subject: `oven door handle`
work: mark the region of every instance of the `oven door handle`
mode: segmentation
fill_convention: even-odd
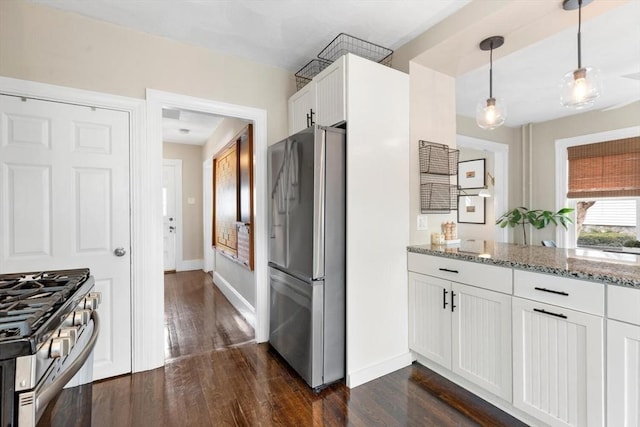
[[[36,395],[36,401],[35,403],[36,413],[45,408],[51,400],[57,396],[63,389],[64,387],[82,367],[90,355],[94,348],[98,337],[99,329],[99,317],[96,311],[93,311],[91,315],[94,325],[92,334],[87,344],[81,351],[76,359],[69,365],[67,369],[48,386]]]

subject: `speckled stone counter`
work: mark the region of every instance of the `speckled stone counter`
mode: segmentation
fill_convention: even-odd
[[[638,255],[582,249],[568,249],[521,245],[478,240],[464,240],[457,246],[425,245],[412,245],[407,248],[409,252],[459,259],[468,261],[514,268],[568,277],[601,282],[640,289],[640,256]]]

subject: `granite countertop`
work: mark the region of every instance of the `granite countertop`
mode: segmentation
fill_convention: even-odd
[[[640,256],[636,255],[585,249],[569,249],[502,243],[480,240],[464,240],[459,244],[454,246],[432,245],[416,245],[408,246],[408,252],[439,256],[544,273],[548,273],[567,277],[608,283],[623,286],[640,288]]]

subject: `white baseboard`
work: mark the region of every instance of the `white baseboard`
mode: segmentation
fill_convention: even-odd
[[[176,262],[176,271],[181,272],[179,271],[183,271],[204,270],[204,259],[195,259],[193,260],[184,260]]]
[[[347,387],[354,388],[365,383],[381,377],[390,373],[408,366],[412,363],[412,354],[408,352],[360,370],[347,374],[346,381]]]
[[[225,279],[217,272],[214,272],[214,283],[221,291],[230,302],[234,306],[253,328],[255,328],[256,320],[255,308]]]

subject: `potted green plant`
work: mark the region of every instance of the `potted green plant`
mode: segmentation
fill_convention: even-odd
[[[563,208],[556,212],[544,210],[531,210],[525,207],[517,207],[505,213],[495,221],[502,229],[508,226],[516,228],[520,224],[522,227],[524,244],[527,245],[526,224],[530,224],[537,229],[541,229],[553,223],[555,225],[561,225],[566,229],[568,224],[573,223],[572,218],[568,215],[575,209],[569,208]]]

